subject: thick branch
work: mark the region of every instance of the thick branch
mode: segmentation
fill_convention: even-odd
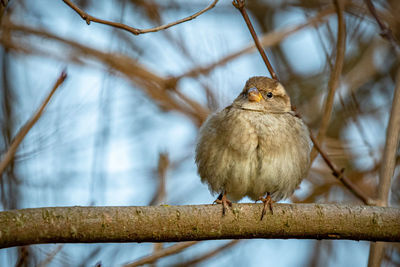
[[[32,244],[49,243],[83,243],[116,242],[167,242],[197,240],[224,239],[279,238],[318,239],[342,239],[400,242],[400,209],[384,207],[314,204],[274,204],[274,215],[268,213],[262,222],[259,218],[263,204],[234,204],[232,209],[225,216],[221,215],[221,205],[122,207],[58,207],[15,210],[0,212],[0,248]]]

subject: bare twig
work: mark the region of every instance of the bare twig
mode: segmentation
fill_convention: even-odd
[[[17,267],[22,267],[27,265],[28,263],[28,259],[31,253],[30,249],[29,251],[29,246],[23,246],[19,248],[18,249],[18,255],[19,253],[18,259],[15,265]]]
[[[9,3],[9,0],[4,0],[0,1],[0,21],[1,21]]]
[[[341,0],[334,0],[336,10],[338,18],[338,27],[337,48],[336,55],[335,64],[331,73],[329,82],[328,86],[329,90],[325,103],[323,115],[321,121],[321,123],[317,137],[317,141],[322,144],[329,124],[332,112],[334,100],[335,93],[337,88],[339,84],[340,78],[342,72],[345,52],[346,36],[346,27],[344,18],[343,13],[343,4]],[[317,155],[316,149],[314,148],[311,153],[311,163]]]
[[[140,259],[132,263],[130,263],[123,266],[125,267],[131,267],[140,266],[146,264],[154,263],[155,262],[161,258],[178,253],[185,249],[198,243],[198,241],[188,241],[190,242],[185,242],[176,244],[167,248],[165,248],[154,253],[150,255]]]
[[[157,205],[165,201],[166,195],[166,178],[167,172],[170,166],[170,164],[169,157],[167,153],[159,153],[159,157],[158,161],[157,170],[158,186],[156,191],[149,205]],[[153,246],[153,254],[158,253],[159,251],[163,250],[164,244],[162,243],[154,243]]]
[[[269,60],[268,59],[266,54],[261,45],[256,33],[248,16],[247,12],[245,8],[245,0],[233,0],[232,3],[240,12],[242,15],[248,27],[253,39],[256,46],[260,54],[270,73],[272,78],[275,80],[279,80]]]
[[[362,125],[361,125],[359,116],[354,116],[350,115],[348,116],[355,126],[360,136],[363,143],[368,149],[368,154],[375,166],[379,164],[378,163],[374,156],[374,152],[373,154],[374,149],[371,144],[367,139],[367,137],[365,131],[363,131]],[[339,94],[339,99],[343,108],[344,112],[346,109],[350,109],[355,110],[355,111],[358,115],[362,113],[361,112],[360,106],[354,93],[354,92],[350,91],[350,95],[352,102],[349,107],[346,106],[343,98],[341,94]]]
[[[377,204],[380,206],[388,206],[388,200],[391,183],[396,164],[396,153],[399,142],[400,128],[400,69],[397,74],[397,82],[394,94],[390,117],[387,130],[385,147],[382,159],[382,163],[380,167],[378,191],[378,197]],[[380,265],[384,252],[384,243],[379,242],[375,243],[372,243],[370,247],[370,254],[368,264],[369,267],[381,266]]]
[[[167,153],[160,153],[159,156],[157,169],[158,187],[157,191],[155,192],[154,196],[149,205],[156,205],[160,203],[165,199],[166,193],[166,175],[170,164],[169,162],[169,158]]]
[[[122,29],[136,35],[152,32],[156,32],[162,30],[164,30],[176,25],[192,20],[211,9],[217,4],[218,0],[214,0],[211,4],[202,10],[192,15],[182,19],[166,24],[157,27],[146,29],[140,29],[129,26],[125,24],[104,20],[90,15],[81,9],[76,5],[69,0],[63,0],[65,4],[72,8],[75,12],[79,14],[83,20],[85,20],[88,25],[92,22],[103,24]]]
[[[397,56],[399,56],[399,49],[395,41],[395,39],[391,30],[385,23],[384,24],[378,15],[378,14],[371,0],[364,0],[365,4],[367,5],[368,9],[373,17],[374,17],[379,26],[381,30],[381,31],[380,35],[384,38],[387,39],[393,48],[397,53]]]
[[[332,175],[342,182],[345,187],[349,189],[352,193],[364,202],[365,204],[370,205],[374,205],[375,201],[369,197],[361,190],[349,179],[345,176],[344,175],[344,169],[339,170],[330,159],[328,155],[322,150],[318,142],[311,132],[310,137],[313,143],[316,150],[317,151],[318,151],[325,162],[332,171]]]
[[[19,131],[16,135],[10,146],[5,154],[4,154],[0,163],[0,174],[2,174],[8,165],[14,157],[16,151],[18,147],[25,137],[30,130],[39,119],[54,93],[57,89],[64,81],[66,79],[67,75],[65,71],[63,71],[53,86],[50,92],[36,112],[33,115],[30,120],[28,120],[25,124]]]
[[[48,254],[47,256],[44,260],[37,264],[38,267],[44,267],[49,265],[56,255],[60,252],[63,247],[63,245],[57,245],[55,249]]]
[[[211,258],[224,251],[225,250],[230,248],[235,245],[239,243],[240,240],[233,240],[229,242],[198,257],[188,261],[174,265],[174,267],[178,267],[193,266]]]

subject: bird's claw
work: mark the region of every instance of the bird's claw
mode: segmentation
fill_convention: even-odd
[[[271,214],[273,214],[272,202],[273,203],[274,202],[270,196],[269,194],[264,198],[265,197],[260,197],[258,200],[262,201],[264,204],[264,206],[262,212],[260,221],[261,220],[262,220],[265,214],[266,214],[267,207],[268,205],[270,212],[271,210]]]
[[[223,208],[222,215],[224,216],[228,207],[232,207],[232,202],[227,199],[226,194],[220,194],[219,197],[212,203],[221,204],[222,204]]]

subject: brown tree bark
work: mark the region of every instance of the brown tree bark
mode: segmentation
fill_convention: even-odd
[[[0,248],[32,244],[49,243],[87,243],[120,242],[165,242],[218,239],[247,239],[256,238],[341,239],[400,242],[400,209],[387,207],[380,207],[322,204],[274,204],[274,215],[268,213],[261,222],[260,215],[262,208],[262,204],[233,204],[232,209],[223,217],[221,205],[172,206],[120,207],[55,207],[15,210],[0,212]]]

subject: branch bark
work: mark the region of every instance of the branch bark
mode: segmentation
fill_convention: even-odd
[[[263,204],[234,204],[232,209],[225,216],[221,216],[221,206],[217,205],[137,207],[55,207],[15,210],[0,212],[0,248],[32,244],[51,243],[83,243],[116,242],[169,242],[195,240],[226,239],[277,238],[318,239],[341,239],[400,242],[400,209],[387,207],[356,206],[344,205],[316,204],[274,204],[274,215],[268,213],[262,222],[259,219]]]

